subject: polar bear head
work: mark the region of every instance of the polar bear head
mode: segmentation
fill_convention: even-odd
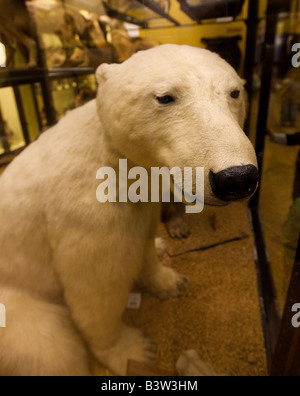
[[[243,131],[246,114],[244,83],[231,66],[217,55],[209,51],[188,46],[164,45],[145,51],[139,52],[121,65],[101,65],[96,73],[99,86],[97,102],[99,116],[104,129],[106,139],[112,150],[118,154],[120,158],[126,158],[136,165],[149,169],[153,167],[167,167],[171,169],[175,167],[205,167],[205,203],[218,205],[246,198],[252,195],[257,188],[258,180],[257,160],[253,147]]]

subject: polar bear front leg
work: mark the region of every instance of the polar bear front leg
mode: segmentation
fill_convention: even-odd
[[[58,275],[64,290],[64,297],[72,319],[89,348],[98,361],[105,365],[117,375],[126,375],[129,359],[154,365],[156,357],[156,347],[154,343],[146,338],[140,331],[126,326],[121,320],[126,306],[131,285],[131,275],[127,276],[128,271],[121,271],[124,264],[124,258],[118,249],[111,249],[109,262],[100,263],[107,257],[104,249],[99,249],[97,239],[84,235],[84,237],[76,238],[76,241],[63,249],[63,253],[60,258],[56,256],[55,264]],[[88,250],[80,247],[80,241],[84,240],[83,246],[89,246]]]
[[[163,300],[173,297],[180,297],[186,289],[189,283],[189,281],[187,277],[180,274],[178,272],[171,268],[163,266],[159,260],[154,240],[147,244],[143,267],[139,279],[139,285],[144,288],[150,293]]]

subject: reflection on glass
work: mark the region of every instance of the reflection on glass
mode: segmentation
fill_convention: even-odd
[[[282,312],[284,307],[295,257],[300,230],[300,157],[299,153],[300,139],[300,68],[293,68],[291,62],[293,54],[291,50],[293,43],[299,39],[297,27],[293,20],[283,19],[278,23],[273,76],[268,125],[269,131],[265,146],[260,208],[262,216],[265,233],[267,248],[269,254],[279,305]]]
[[[291,224],[291,220],[294,225],[300,224],[300,219],[293,216],[294,210],[292,210],[294,202],[293,197],[293,193],[296,170],[296,161],[298,153],[298,148],[279,144],[267,137],[267,139],[264,156],[265,160],[263,176],[260,207],[262,215],[266,239],[267,247],[269,254],[278,298],[281,309],[283,309],[285,303],[286,295],[290,279],[291,271],[295,255],[295,247],[293,243],[298,237],[295,227]]]

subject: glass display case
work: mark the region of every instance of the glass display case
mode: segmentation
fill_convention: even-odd
[[[156,23],[159,19],[161,24],[167,26],[171,24],[179,25],[179,23],[169,15],[171,4],[169,0],[156,1],[158,0],[145,0],[147,1],[137,0],[123,1],[106,0],[104,3],[109,15],[112,11],[116,11],[123,15],[123,19],[127,16],[133,18],[133,20],[140,21],[140,25],[147,27],[152,23]]]
[[[100,63],[116,61],[113,47],[105,38],[106,30],[104,25],[102,30],[99,18],[106,13],[102,1],[62,1],[58,0],[18,2],[4,0],[4,5],[8,10],[7,16],[14,8],[16,16],[10,19],[14,29],[9,28],[7,20],[2,14],[2,27],[0,31],[0,96],[1,120],[0,163],[7,163],[25,147],[38,137],[40,133],[54,124],[65,115],[67,111],[76,107],[95,97],[96,91],[95,69]]]
[[[9,86],[0,88],[0,96],[1,132],[0,157],[1,155],[4,162],[8,161],[12,159],[12,153],[18,153],[20,149],[21,149],[39,136],[42,125],[38,108],[36,92],[36,86],[33,84],[26,84],[12,87]],[[4,157],[8,154],[7,158]]]
[[[259,22],[264,35],[263,51],[258,44],[253,84],[257,86],[253,92],[251,105],[252,111],[252,127],[250,134],[256,146],[261,174],[261,188],[250,204],[255,233],[257,250],[257,264],[263,305],[262,310],[264,321],[269,367],[273,375],[299,375],[299,360],[300,342],[298,330],[292,325],[293,307],[300,299],[299,252],[300,220],[299,193],[300,183],[299,170],[300,121],[299,83],[299,67],[294,67],[293,57],[297,55],[293,49],[294,44],[299,42],[299,28],[300,24],[299,1],[282,2],[274,0],[268,2],[267,19]]]
[[[0,114],[1,126],[1,141],[0,154],[15,150],[25,145],[25,142],[19,117],[18,110],[16,102],[12,88],[4,88],[0,90],[0,106],[1,110]]]
[[[260,301],[260,311],[264,328],[269,372],[279,375],[287,371],[300,374],[296,357],[288,370],[286,353],[300,356],[300,337],[291,332],[291,303],[300,303],[299,239],[300,223],[300,67],[292,67],[293,45],[300,42],[300,0],[257,0],[52,0],[19,2],[15,0],[3,0],[9,10],[17,15],[23,15],[21,25],[12,17],[10,28],[4,14],[0,14],[0,166],[8,163],[43,132],[60,120],[70,111],[95,98],[97,90],[95,71],[101,63],[121,63],[136,52],[166,43],[185,44],[208,49],[217,53],[229,62],[247,82],[249,110],[246,132],[256,147],[261,173],[261,189],[251,201],[249,210],[255,244],[254,256],[256,267]],[[208,227],[215,228],[216,219],[212,215]],[[291,353],[291,339],[298,340]],[[273,363],[276,359],[283,364]]]
[[[56,115],[58,120],[64,117],[67,112],[86,103],[86,102],[91,100],[95,98],[96,94],[96,80],[94,74],[83,76],[70,77],[55,79],[51,79],[51,88]]]

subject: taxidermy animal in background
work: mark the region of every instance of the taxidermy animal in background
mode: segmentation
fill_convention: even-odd
[[[34,24],[38,33],[39,43],[44,54],[46,63],[49,68],[56,67],[91,66],[98,67],[101,62],[112,62],[116,60],[111,47],[106,41],[103,33],[100,28],[98,20],[98,15],[91,13],[80,14],[81,12],[67,5],[63,7],[61,2],[47,2],[37,0],[29,2],[27,14],[30,24]],[[12,2],[18,1],[22,3],[22,0],[13,0]],[[4,1],[10,4],[10,0]],[[1,18],[3,17],[1,12]]]
[[[15,63],[15,55],[18,45],[19,45],[22,52],[26,52],[27,62],[27,67],[33,67],[37,66],[37,50],[36,37],[34,31],[34,27],[28,10],[27,9],[25,0],[0,0],[0,33],[3,43],[6,48],[7,64],[6,62],[7,67],[14,67]]]
[[[117,58],[117,62],[121,63],[128,59],[135,53],[153,48],[161,44],[158,40],[147,38],[144,39],[140,38],[134,39],[130,37],[125,27],[124,23],[116,19],[111,18],[106,16],[101,16],[100,19],[103,24],[109,25],[110,29],[111,39],[111,43],[114,49]]]
[[[10,128],[8,124],[5,120],[1,119],[0,126],[0,143],[2,143],[2,145],[5,151],[10,151],[10,148],[13,141],[14,135],[14,133]]]

